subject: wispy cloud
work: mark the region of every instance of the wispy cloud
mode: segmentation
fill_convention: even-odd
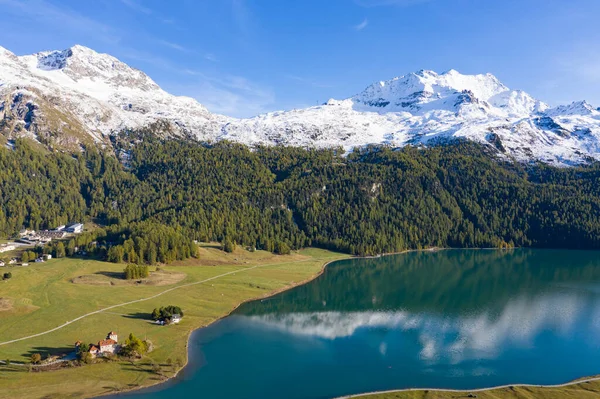
[[[559,58],[557,62],[560,68],[565,72],[591,82],[596,83],[600,82],[600,51],[590,51],[590,48],[580,51],[576,51],[579,49],[575,49],[569,54],[564,54]]]
[[[315,81],[315,80],[295,75],[288,74],[284,76],[291,80],[299,82],[303,84],[307,84],[314,87],[321,88],[329,88],[333,87],[332,85],[319,82]]]
[[[366,28],[369,24],[369,23],[368,19],[364,19],[362,22],[354,26],[354,29],[358,31],[360,31]]]
[[[217,62],[219,61],[216,55],[215,55],[211,53],[206,53],[205,55],[204,53],[204,58],[209,61],[213,62]]]
[[[355,4],[364,7],[368,7],[391,6],[397,6],[401,7],[406,6],[411,6],[424,3],[430,2],[435,0],[354,0]]]
[[[181,52],[188,53],[193,53],[194,51],[174,42],[170,42],[165,40],[159,40],[158,43],[162,45]]]
[[[198,77],[198,82],[189,84],[184,87],[171,87],[172,90],[196,99],[211,111],[221,114],[238,117],[250,117],[273,110],[276,98],[274,92],[269,88],[243,77],[231,75],[217,76],[208,75],[198,71],[188,70],[188,74]]]
[[[243,34],[249,34],[251,30],[252,18],[251,13],[247,5],[245,0],[231,0],[232,12],[233,17],[234,21],[239,29]]]
[[[152,10],[149,8],[145,6],[136,0],[121,0],[121,4],[122,3],[129,8],[137,12],[140,12],[146,14],[152,14]]]
[[[88,34],[94,37],[94,39],[108,43],[115,44],[121,40],[121,34],[115,29],[108,25],[83,15],[72,10],[65,6],[58,7],[47,1],[43,0],[0,0],[2,11],[6,15],[12,15],[23,20],[34,22],[41,26],[51,25],[53,31],[65,32],[72,36],[74,32]],[[56,24],[55,21],[60,21],[60,24]]]
[[[198,52],[192,49],[186,47],[177,43],[164,40],[158,40],[157,42],[162,45],[186,54],[197,54]],[[218,58],[214,54],[210,53],[206,53],[201,56],[206,60],[213,62],[218,62]]]

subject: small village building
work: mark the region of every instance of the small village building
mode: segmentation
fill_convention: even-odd
[[[94,358],[98,356],[103,356],[107,354],[113,354],[118,353],[120,349],[120,345],[118,343],[118,336],[116,332],[112,331],[108,333],[108,334],[106,339],[99,341],[97,345],[91,345],[89,349],[90,355]],[[75,342],[75,348],[77,349],[83,343],[80,341]]]
[[[50,254],[45,254],[42,256],[47,262],[47,260],[51,260],[52,259],[52,255]]]
[[[22,237],[30,235],[36,233],[34,232],[36,231],[27,229],[23,229],[19,232],[19,236]]]
[[[15,250],[16,248],[17,247],[13,244],[0,244],[0,253],[11,251]]]
[[[100,354],[100,352],[99,348],[93,345],[92,345],[89,350],[89,352],[94,358]]]
[[[171,318],[171,323],[176,324],[178,324],[181,320],[181,315],[177,314],[173,314]]]
[[[64,225],[62,225],[55,228],[56,231],[60,231],[64,230],[66,226]]]
[[[29,266],[29,263],[22,263],[21,266]]]
[[[117,348],[117,342],[111,339],[105,339],[107,340],[103,340],[98,343],[100,353],[102,354],[109,353],[115,353]]]
[[[35,259],[35,262],[38,263],[42,263],[44,262],[44,258],[43,257],[39,257]]]
[[[66,233],[63,231],[39,231],[37,235],[40,241],[49,241],[55,239],[61,239],[65,237]]]
[[[9,262],[9,265],[16,264],[18,260],[16,258],[12,258]]]
[[[72,224],[66,227],[65,230],[66,231],[70,233],[76,233],[74,234],[82,233],[83,231],[84,225],[80,223],[74,223],[76,224]]]
[[[0,261],[0,267],[4,267],[5,266],[5,262],[4,261]]]

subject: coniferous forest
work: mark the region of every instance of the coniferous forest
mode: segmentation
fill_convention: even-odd
[[[254,149],[226,142],[205,144],[173,139],[161,140],[150,131],[134,131],[113,136],[114,151],[100,152],[93,147],[76,154],[47,152],[25,140],[17,140],[14,149],[0,148],[0,235],[10,237],[23,228],[44,229],[75,221],[93,221],[103,227],[94,233],[83,236],[84,244],[103,242],[103,257],[114,262],[143,263],[167,262],[196,255],[193,240],[228,242],[243,246],[281,253],[308,246],[323,247],[361,255],[374,254],[429,247],[505,247],[516,246],[600,249],[600,164],[560,169],[539,163],[527,165],[499,158],[487,147],[464,141],[424,148],[406,147],[399,149],[376,147],[357,149],[345,157],[341,149],[313,150],[290,147],[263,147]],[[68,250],[78,243],[67,243]]]

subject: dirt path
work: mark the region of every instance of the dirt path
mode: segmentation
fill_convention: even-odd
[[[49,330],[35,334],[3,342],[0,342],[0,346],[6,345],[17,342],[29,339],[34,338],[54,332],[72,324],[87,317],[120,307],[129,305],[154,299],[168,293],[179,289],[204,283],[226,276],[264,267],[271,267],[284,264],[312,261],[315,259],[304,259],[306,260],[293,261],[277,264],[278,263],[260,265],[233,271],[214,276],[207,279],[174,287],[161,292],[152,296],[114,305],[85,314]]]
[[[481,388],[468,390],[448,389],[422,388],[411,388],[364,393],[345,396],[334,398],[337,399],[342,399],[361,398],[376,395],[406,392],[424,391],[437,392],[464,393],[473,393],[513,387],[551,388],[558,388],[581,384],[596,381],[600,381],[600,377],[595,377],[593,378],[583,379],[555,385],[516,384],[510,384],[487,388]]]

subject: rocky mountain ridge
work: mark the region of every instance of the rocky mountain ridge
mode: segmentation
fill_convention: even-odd
[[[0,47],[0,131],[8,138],[27,136],[49,146],[77,149],[86,144],[109,145],[109,136],[123,129],[144,127],[158,121],[164,122],[166,135],[192,137],[202,141],[230,140],[252,146],[258,144],[312,147],[343,147],[348,150],[370,144],[382,144],[398,147],[406,145],[427,145],[457,138],[472,140],[493,147],[499,155],[527,162],[535,160],[560,165],[571,165],[600,159],[600,110],[583,101],[552,108],[522,91],[509,89],[491,74],[465,75],[453,70],[442,73],[424,70],[372,84],[359,94],[343,100],[331,100],[320,106],[265,114],[247,119],[238,119],[212,113],[194,99],[171,95],[160,88],[150,77],[113,57],[82,46],[74,46],[66,50],[41,52],[20,57]]]

